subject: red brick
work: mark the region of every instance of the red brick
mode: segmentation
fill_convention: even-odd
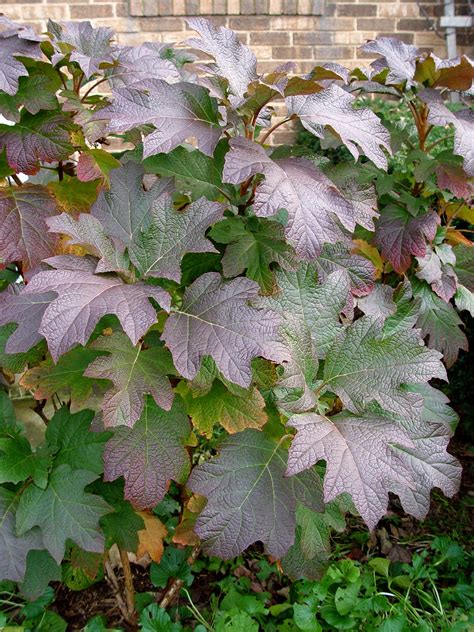
[[[273,59],[288,61],[293,61],[297,59],[303,59],[303,60],[312,58],[312,49],[308,47],[294,46],[286,46],[281,47],[272,47],[272,55]]]
[[[111,4],[95,4],[93,5],[76,5],[78,6],[70,5],[70,15],[72,19],[85,19],[98,18],[113,17],[113,8]]]
[[[309,31],[307,32],[295,32],[293,35],[293,43],[297,45],[329,45],[333,43],[334,37],[333,33],[329,32],[321,31],[323,32],[315,31]]]
[[[337,3],[337,13],[339,16],[352,17],[362,17],[377,16],[377,6],[374,4],[343,4]]]
[[[286,32],[279,32],[260,32],[250,33],[250,45],[290,45],[290,34]]]
[[[249,16],[247,17],[231,17],[229,20],[229,28],[238,31],[243,31],[270,30],[270,18],[261,16]]]

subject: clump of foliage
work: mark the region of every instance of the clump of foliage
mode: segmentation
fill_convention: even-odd
[[[466,225],[472,220],[473,110],[446,106],[447,96],[470,89],[474,72],[468,58],[446,61],[385,37],[364,46],[380,58],[367,69],[348,70],[332,62],[315,68],[309,75],[295,76],[293,63],[259,76],[254,55],[231,31],[194,18],[188,25],[199,33],[188,44],[213,58],[209,65],[194,65],[192,55],[166,45],[116,46],[110,29],[83,23],[50,24],[44,36],[1,17],[0,111],[11,123],[0,125],[0,255],[3,266],[0,299],[0,360],[5,388],[1,401],[0,577],[17,582],[27,596],[39,596],[49,580],[60,578],[63,559],[86,575],[98,574],[104,554],[116,543],[127,566],[127,551],[160,559],[167,528],[151,510],[164,499],[171,481],[180,489],[181,521],[168,528],[175,544],[202,547],[206,554],[230,559],[257,541],[291,578],[319,576],[328,557],[330,530],[343,530],[345,511],[358,512],[372,529],[386,512],[389,491],[399,495],[404,509],[420,519],[426,515],[432,486],[452,497],[459,487],[460,465],[446,450],[457,419],[445,396],[428,382],[441,379],[467,343],[457,311],[473,311],[474,259]],[[336,166],[293,147],[270,147],[273,131],[288,120],[297,120],[326,145],[344,145],[352,157]],[[412,123],[402,127],[380,119],[368,105],[353,107],[358,95],[386,93],[408,109]],[[33,445],[16,416],[14,393],[32,393],[36,411],[46,425],[43,441]],[[288,116],[275,122],[272,103],[285,102]],[[400,151],[407,159],[393,163]]]

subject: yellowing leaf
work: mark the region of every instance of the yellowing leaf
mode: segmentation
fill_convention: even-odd
[[[177,526],[174,532],[172,539],[174,543],[183,545],[184,546],[194,546],[200,542],[199,538],[193,529],[197,518],[207,502],[205,497],[197,494],[193,494],[186,503],[182,516],[181,521]]]
[[[371,261],[375,268],[375,279],[380,278],[384,268],[384,264],[380,254],[376,247],[371,245],[364,240],[360,239],[354,239],[353,242],[355,246],[354,252],[363,256],[370,261]]]
[[[63,180],[49,183],[48,187],[64,210],[68,212],[80,212],[88,211],[97,198],[99,188],[97,181],[83,182],[73,177],[65,176]]]
[[[138,513],[143,520],[146,527],[138,532],[139,544],[136,553],[138,558],[142,557],[146,554],[148,554],[152,560],[158,563],[160,562],[164,549],[163,544],[163,540],[167,534],[167,530],[161,521],[156,516],[144,511]]]

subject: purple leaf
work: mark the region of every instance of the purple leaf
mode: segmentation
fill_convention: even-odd
[[[113,386],[104,395],[101,406],[104,426],[109,427],[124,425],[132,427],[141,416],[146,394],[152,395],[156,403],[164,409],[169,410],[172,404],[174,395],[166,374],[175,372],[169,353],[166,349],[158,347],[142,350],[141,345],[133,346],[127,336],[120,332],[116,332],[111,336],[102,336],[91,344],[90,348],[108,353],[99,357],[91,363],[84,373],[86,377],[112,380]]]
[[[201,198],[179,211],[174,208],[171,195],[165,194],[153,202],[149,220],[135,236],[129,249],[130,257],[143,278],[148,276],[166,278],[179,282],[181,278],[181,260],[186,253],[211,252],[217,252],[214,246],[205,236],[206,230],[213,224],[222,218],[225,206],[219,203],[209,201],[205,198]]]
[[[287,454],[281,447],[267,439],[263,433],[256,430],[249,429],[228,438],[222,443],[219,456],[194,469],[187,485],[193,492],[206,496],[209,501],[196,521],[196,532],[203,541],[203,547],[206,553],[228,559],[236,556],[250,545],[258,541],[263,542],[267,554],[277,558],[282,557],[294,542],[296,498],[292,480],[284,477]]]
[[[324,282],[329,274],[336,271],[343,271],[349,278],[352,294],[359,297],[364,296],[370,293],[374,287],[375,272],[375,268],[369,260],[362,256],[352,253],[344,244],[339,243],[335,244],[326,244],[315,262],[320,282]]]
[[[378,166],[383,169],[387,169],[387,158],[382,148],[391,154],[389,133],[381,123],[379,118],[368,108],[355,109],[353,106],[355,97],[333,83],[329,88],[315,94],[290,97],[286,99],[289,113],[297,115],[305,128],[319,138],[324,138],[324,127],[329,126],[337,133],[356,161],[362,152]]]
[[[108,132],[124,132],[143,125],[152,124],[156,129],[143,139],[143,158],[159,153],[168,153],[188,139],[196,138],[200,150],[211,157],[220,138],[222,129],[219,125],[217,103],[204,88],[195,84],[184,82],[172,84],[156,79],[141,82],[140,88],[119,88],[113,92],[114,100],[110,105],[98,111],[94,116],[95,120],[108,119]]]
[[[225,27],[215,27],[210,21],[200,18],[191,18],[186,20],[190,27],[199,33],[200,37],[187,39],[187,44],[214,57],[216,64],[215,68],[210,67],[211,71],[225,78],[229,83],[230,91],[236,96],[242,98],[248,89],[249,84],[257,80],[257,61],[253,52],[246,46],[241,43],[235,33]]]
[[[189,456],[183,445],[191,430],[182,402],[177,398],[171,410],[166,412],[157,407],[151,398],[147,398],[140,420],[131,428],[121,426],[115,429],[113,438],[107,443],[104,454],[105,468],[105,481],[111,481],[123,476],[125,480],[125,498],[139,509],[151,508],[157,505],[165,496],[171,479],[181,483],[187,478],[190,465]]]
[[[355,506],[370,529],[374,528],[387,509],[388,497],[392,481],[401,486],[413,486],[413,477],[408,477],[404,467],[400,473],[400,460],[391,446],[396,443],[404,448],[413,448],[414,444],[407,433],[400,424],[384,417],[369,413],[357,417],[342,413],[330,418],[312,413],[292,416],[287,424],[298,430],[289,451],[287,475],[294,475],[312,466],[320,460],[326,460],[326,471],[324,481],[324,501],[328,503],[342,493],[346,492],[350,494]]]
[[[16,286],[10,286],[9,289],[0,293],[0,325],[4,325],[12,322],[18,323],[18,327],[10,337],[5,347],[5,351],[10,354],[17,353],[25,353],[40,341],[43,337],[39,332],[43,316],[46,309],[55,297],[54,293],[50,292],[32,295],[27,295]]]
[[[24,185],[20,187],[4,188],[0,190],[0,261],[7,263],[18,261],[22,261],[24,270],[32,269],[39,265],[42,260],[54,254],[57,238],[48,233],[47,218],[57,213],[58,209],[54,199],[44,187],[35,185]]]
[[[375,40],[372,40],[361,46],[361,50],[368,53],[374,53],[383,57],[370,64],[376,73],[388,68],[388,73],[384,83],[388,84],[398,84],[406,82],[407,89],[416,83],[413,80],[416,68],[416,60],[420,58],[422,53],[417,47],[406,43],[396,38],[384,37],[380,37]]]
[[[148,300],[151,296],[165,309],[169,310],[170,300],[168,293],[160,288],[139,283],[133,284],[124,284],[118,277],[94,275],[89,272],[62,269],[39,272],[33,277],[24,291],[25,295],[52,291],[57,293],[57,298],[52,301],[45,311],[39,331],[46,338],[50,352],[54,360],[78,343],[85,345],[99,320],[106,314],[116,314],[125,332],[135,344],[157,320],[156,311]]]
[[[48,30],[52,35],[52,42],[56,52],[51,59],[54,66],[70,53],[70,61],[77,62],[87,79],[98,72],[102,63],[106,62],[110,64],[113,60],[110,42],[114,35],[114,31],[107,27],[94,28],[89,21],[56,23],[50,20],[48,24]]]
[[[423,257],[426,253],[426,242],[434,239],[438,225],[440,221],[439,217],[432,209],[417,217],[413,217],[408,211],[391,203],[384,208],[379,219],[376,224],[375,244],[381,249],[382,254],[399,274],[403,273],[409,268],[413,255]]]
[[[452,247],[448,244],[442,244],[433,248],[428,247],[425,257],[418,257],[418,268],[416,276],[430,284],[434,292],[441,298],[447,302],[453,297],[457,289],[457,276],[454,267],[457,258],[453,252]]]
[[[359,298],[357,301],[358,308],[366,315],[384,319],[395,313],[397,309],[396,305],[393,299],[394,291],[392,287],[381,283],[377,283],[371,293],[364,297]]]
[[[6,155],[9,166],[16,171],[31,175],[37,173],[40,161],[50,163],[67,159],[75,151],[70,142],[70,136],[71,120],[62,113],[43,111],[33,115],[25,111],[22,114],[20,122],[13,126],[5,125],[0,125],[0,150],[6,148]]]
[[[151,79],[158,79],[170,82],[176,82],[180,80],[180,73],[174,64],[170,61],[162,56],[168,49],[168,45],[149,42],[145,42],[138,46],[123,46],[117,49],[114,55],[117,65],[110,71],[109,82],[114,89],[132,86],[138,87],[141,82]]]
[[[419,97],[426,102],[429,108],[428,117],[428,122],[434,125],[447,126],[445,125],[452,124],[454,128],[454,152],[463,157],[464,170],[468,176],[474,176],[474,111],[469,109],[453,112],[446,107],[439,92],[432,90],[425,90],[419,93]]]
[[[258,295],[258,284],[248,279],[240,277],[225,283],[219,274],[210,272],[199,277],[185,292],[181,308],[169,316],[164,328],[163,339],[172,352],[175,365],[179,372],[188,379],[193,379],[197,374],[204,356],[209,355],[215,360],[217,366],[226,378],[244,387],[250,386],[252,375],[250,364],[252,358],[260,356],[277,361],[281,360],[281,352],[274,346],[278,339],[279,316],[268,310],[259,310],[248,306],[247,302]]]
[[[28,76],[28,72],[23,64],[15,57],[25,57],[35,59],[41,59],[42,55],[39,44],[42,38],[36,35],[31,28],[14,22],[2,15],[0,18],[0,47],[0,90],[10,95],[15,95],[18,90],[20,76]]]
[[[230,141],[230,150],[226,155],[223,177],[223,181],[235,184],[243,182],[253,175],[264,174],[265,180],[256,187],[254,209],[257,216],[266,217],[276,214],[280,209],[285,209],[290,217],[285,231],[287,239],[295,248],[300,257],[309,260],[316,258],[320,252],[325,242],[333,243],[347,239],[341,224],[350,231],[355,227],[354,211],[352,204],[343,197],[333,183],[309,161],[303,158],[290,158],[273,161],[261,146],[247,139],[237,138]]]
[[[168,178],[158,180],[150,190],[145,191],[143,185],[144,169],[139,165],[130,161],[120,168],[110,171],[110,189],[101,191],[97,200],[92,207],[91,214],[100,221],[105,230],[110,237],[117,239],[125,245],[129,245],[134,237],[149,218],[154,201],[159,198],[162,194],[170,191],[172,181]]]

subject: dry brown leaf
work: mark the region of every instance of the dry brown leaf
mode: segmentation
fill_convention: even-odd
[[[161,521],[156,516],[144,511],[138,512],[138,513],[144,521],[146,527],[138,532],[139,544],[136,553],[137,558],[139,559],[145,555],[148,554],[152,560],[158,563],[160,562],[164,549],[163,544],[163,540],[167,534],[167,530]]]

